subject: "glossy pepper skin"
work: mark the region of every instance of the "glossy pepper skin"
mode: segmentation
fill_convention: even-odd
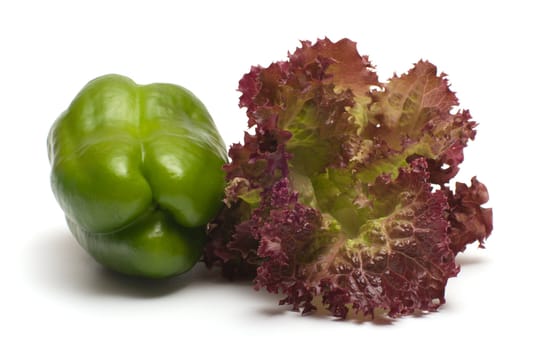
[[[206,224],[220,208],[225,184],[222,167],[227,160],[226,147],[212,119],[202,103],[189,91],[179,86],[168,84],[137,85],[127,77],[116,75],[106,75],[91,81],[82,89],[67,109],[55,122],[48,135],[48,154],[51,166],[51,186],[58,202],[64,211],[69,228],[83,248],[89,252],[97,261],[114,270],[127,274],[155,278],[172,276],[189,270],[200,258],[205,237]]]

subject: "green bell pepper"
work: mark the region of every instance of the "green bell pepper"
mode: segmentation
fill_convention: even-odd
[[[48,154],[51,167],[51,186],[57,200],[64,211],[69,228],[82,247],[99,262],[112,269],[126,274],[156,278],[171,276],[187,271],[199,260],[204,242],[206,224],[217,212],[221,206],[225,182],[222,166],[227,162],[226,147],[212,119],[202,103],[189,91],[179,86],[168,84],[137,85],[129,78],[117,75],[107,75],[91,81],[79,93],[66,111],[55,121],[48,135]]]

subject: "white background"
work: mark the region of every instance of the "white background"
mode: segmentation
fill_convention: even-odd
[[[544,10],[539,1],[341,1],[181,1],[119,2],[111,1],[46,1],[3,1],[0,6],[0,197],[2,204],[0,242],[0,349],[56,348],[61,349],[172,349],[204,348],[269,349],[304,348],[317,349],[374,349],[380,348],[445,349],[516,347],[523,349],[544,349],[543,322],[546,311],[544,299],[545,251],[544,128],[546,94]],[[248,283],[230,284],[198,265],[191,273],[168,281],[150,283],[119,277],[101,268],[74,242],[50,189],[46,137],[51,124],[88,80],[108,72],[130,76],[139,83],[170,82],[190,88],[208,107],[228,145],[241,139],[246,121],[244,112],[238,108],[238,80],[253,66],[283,59],[304,39],[314,41],[325,36],[335,40],[347,37],[357,42],[360,53],[369,55],[383,81],[394,72],[402,73],[420,58],[428,59],[447,73],[464,109],[468,108],[479,124],[477,139],[467,147],[459,180],[468,182],[474,174],[488,186],[494,214],[494,231],[484,251],[472,246],[457,260],[463,267],[458,277],[448,281],[447,302],[438,312],[392,320],[339,322],[320,315],[303,317],[277,305],[277,297],[254,291]]]

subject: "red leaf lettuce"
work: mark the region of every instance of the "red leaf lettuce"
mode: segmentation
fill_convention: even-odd
[[[357,314],[373,316],[374,310],[381,309],[394,318],[417,310],[430,311],[443,304],[447,280],[459,272],[454,257],[470,243],[478,241],[481,247],[492,231],[492,211],[481,207],[488,199],[487,188],[473,177],[470,187],[456,183],[453,193],[448,182],[457,174],[467,141],[474,138],[476,125],[467,110],[457,110],[458,101],[443,73],[439,74],[433,64],[421,60],[406,74],[392,77],[386,84],[380,82],[368,57],[358,54],[355,42],[345,39],[335,43],[325,38],[313,45],[305,41],[286,61],[273,63],[268,68],[254,67],[240,81],[240,106],[246,108],[250,132],[245,133],[244,144],[234,144],[230,150],[231,163],[225,167],[228,182],[224,209],[209,226],[209,239],[205,253],[205,262],[210,266],[219,265],[227,277],[252,277],[256,287],[284,295],[281,302],[305,313],[315,310],[319,302],[336,317],[345,318],[351,309]]]

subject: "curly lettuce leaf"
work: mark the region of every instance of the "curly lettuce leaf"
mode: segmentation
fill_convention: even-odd
[[[316,211],[297,202],[297,194],[291,190],[286,179],[280,180],[250,220],[261,237],[258,255],[264,260],[257,270],[256,286],[274,293],[281,293],[286,296],[280,304],[292,304],[294,309],[309,312],[317,308],[312,302],[316,296],[321,296],[323,304],[334,316],[345,318],[350,308],[357,313],[372,315],[375,309],[386,309],[391,316],[403,315],[419,310],[434,310],[445,302],[444,293],[447,279],[456,275],[458,271],[447,235],[448,223],[445,214],[448,204],[443,192],[431,192],[425,159],[420,158],[415,160],[394,179],[384,176],[369,186],[369,200],[375,204],[364,223],[353,233],[329,222]]]
[[[492,209],[481,207],[489,200],[489,196],[486,186],[479,182],[476,177],[472,177],[470,186],[457,182],[455,185],[455,193],[446,188],[442,189],[449,201],[448,217],[450,224],[450,229],[449,233],[450,239],[450,248],[456,253],[464,251],[467,245],[477,241],[480,248],[484,248],[484,242],[489,236],[493,228],[492,219]]]
[[[467,110],[456,110],[458,101],[454,93],[450,90],[446,75],[442,73],[438,75],[436,66],[426,61],[419,61],[409,72],[399,77],[395,75],[387,83],[382,85],[383,89],[373,92],[374,102],[369,107],[369,122],[363,132],[364,140],[371,139],[376,141],[373,148],[375,152],[361,153],[359,159],[361,163],[360,168],[364,167],[367,178],[371,179],[383,172],[395,173],[401,167],[406,166],[408,157],[419,155],[428,159],[431,170],[431,182],[439,184],[447,183],[458,171],[458,166],[463,160],[463,149],[469,140],[474,138],[476,124]]]
[[[319,302],[335,316],[345,318],[351,309],[358,314],[373,315],[375,309],[382,309],[394,317],[414,312],[434,310],[446,301],[444,296],[447,280],[458,273],[454,256],[475,240],[482,245],[492,230],[492,210],[481,207],[487,200],[487,189],[475,179],[470,187],[458,183],[453,193],[448,186],[463,160],[463,149],[474,136],[476,124],[468,111],[458,109],[456,96],[450,89],[445,74],[438,74],[435,65],[421,60],[408,72],[381,84],[367,56],[357,53],[355,42],[345,39],[335,43],[323,38],[314,44],[305,41],[286,61],[274,63],[267,67],[253,67],[240,81],[240,106],[246,108],[249,126],[254,132],[245,134],[244,143],[233,145],[230,150],[231,163],[225,167],[227,183],[224,209],[210,225],[208,242],[204,257],[208,266],[220,266],[227,277],[252,277],[256,287],[284,295],[281,302],[305,313],[312,312]]]

